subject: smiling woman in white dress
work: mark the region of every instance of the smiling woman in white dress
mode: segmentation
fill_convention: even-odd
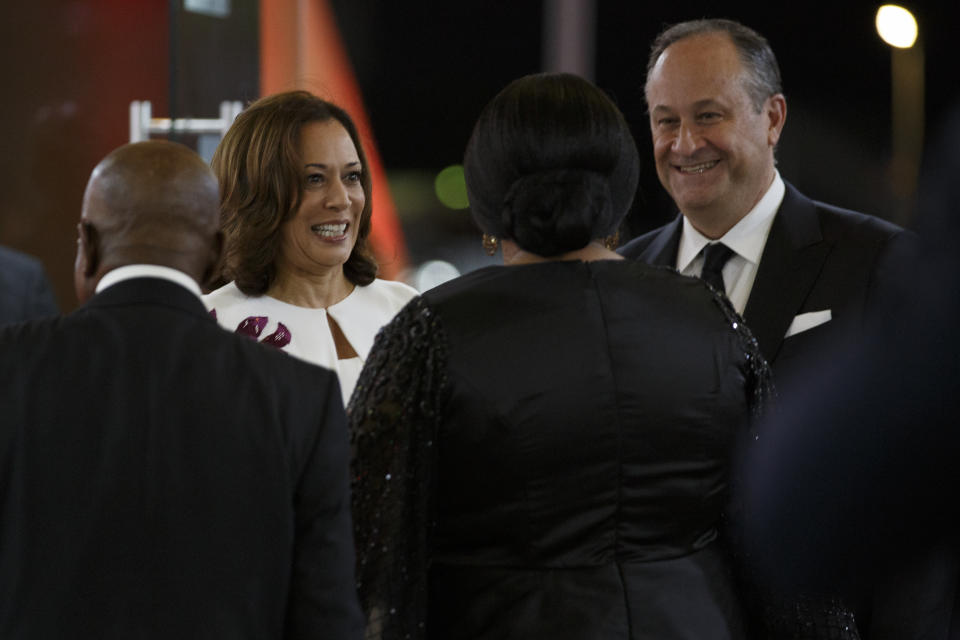
[[[377,265],[367,245],[371,226],[371,182],[365,155],[354,123],[342,109],[307,92],[293,91],[259,99],[240,114],[217,148],[211,163],[221,185],[221,224],[225,241],[223,277],[231,282],[204,296],[208,308],[222,326],[337,372],[346,404],[378,330],[418,292],[403,283],[376,279]]]

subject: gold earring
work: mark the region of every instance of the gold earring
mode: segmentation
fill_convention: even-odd
[[[486,254],[490,256],[494,256],[498,246],[498,239],[496,236],[484,233],[482,237],[482,246]]]
[[[619,231],[615,231],[612,235],[608,236],[603,239],[603,245],[606,249],[611,251],[615,250],[619,243]]]

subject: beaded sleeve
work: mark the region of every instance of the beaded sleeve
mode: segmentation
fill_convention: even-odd
[[[353,512],[357,562],[357,587],[367,621],[366,639],[388,640],[425,637],[430,532],[434,523],[433,486],[435,443],[445,385],[445,337],[437,317],[420,296],[406,305],[377,336],[348,407],[353,452],[352,475]]]
[[[759,344],[752,332],[746,325],[726,296],[719,292],[713,286],[706,284],[713,293],[715,301],[727,318],[729,324],[737,334],[746,362],[746,375],[747,399],[750,411],[750,429],[752,438],[757,438],[756,425],[769,408],[776,395],[771,370],[760,349]]]

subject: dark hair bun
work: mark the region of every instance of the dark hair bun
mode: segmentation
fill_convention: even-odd
[[[510,83],[485,107],[474,128],[464,156],[464,170],[471,213],[482,232],[513,241],[523,249],[546,258],[577,250],[614,233],[633,200],[639,173],[638,151],[626,121],[609,97],[585,79],[564,72],[526,76]]]
[[[504,199],[502,214],[502,224],[506,237],[511,238],[522,248],[542,256],[552,256],[582,248],[591,241],[596,229],[611,226],[615,220],[607,177],[593,171],[576,169],[558,169],[538,172],[518,177],[510,187]]]

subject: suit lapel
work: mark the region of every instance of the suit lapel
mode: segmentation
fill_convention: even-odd
[[[676,260],[682,228],[682,215],[678,215],[672,222],[664,226],[650,243],[636,258],[648,264],[676,267]]]
[[[786,193],[772,225],[761,259],[758,271],[744,313],[744,318],[754,333],[765,356],[771,363],[775,360],[785,334],[793,319],[801,309],[822,268],[830,247],[823,242],[816,208],[813,202],[801,194],[790,184],[786,184]]]

